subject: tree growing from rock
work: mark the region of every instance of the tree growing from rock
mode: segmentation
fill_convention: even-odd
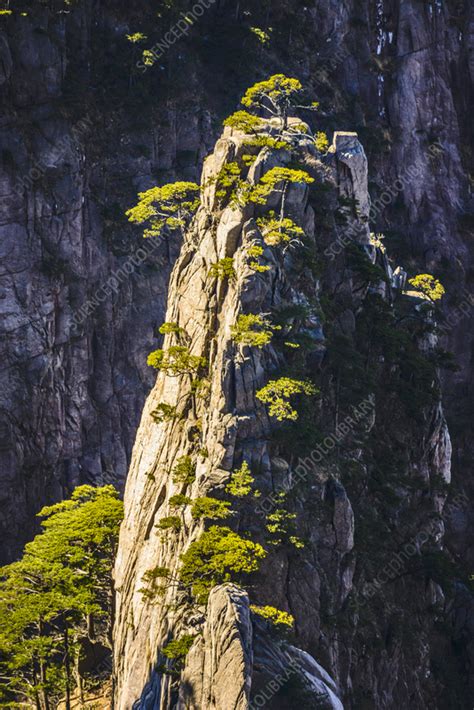
[[[197,603],[205,603],[211,589],[218,584],[239,579],[242,574],[248,574],[258,570],[260,562],[267,554],[261,545],[245,538],[234,532],[229,528],[214,525],[191,544],[187,551],[181,555],[182,565],[179,572],[179,577],[181,584],[190,589]]]
[[[53,708],[61,696],[66,696],[66,709],[70,707],[71,692],[76,685],[82,691],[82,678],[79,667],[81,648],[88,639],[111,650],[112,602],[113,592],[112,571],[123,507],[113,486],[98,488],[83,485],[75,490],[70,499],[41,510],[43,532],[26,546],[24,555],[19,561],[0,569],[0,614],[2,621],[0,632],[0,702],[8,706],[19,698],[41,710]]]
[[[187,347],[183,346],[172,346],[167,349],[161,349],[151,352],[147,359],[147,364],[159,370],[163,370],[169,376],[175,377],[185,374],[193,374],[206,365],[206,359],[200,356],[192,355]]]
[[[269,415],[275,417],[278,421],[289,420],[294,421],[298,419],[298,413],[293,407],[290,399],[296,395],[304,394],[308,396],[315,395],[317,391],[316,387],[310,382],[306,380],[298,380],[287,377],[283,377],[276,380],[270,380],[267,385],[258,391],[256,395],[259,400],[268,405]]]
[[[279,326],[272,326],[268,318],[261,314],[252,314],[244,315],[242,314],[238,316],[236,324],[231,327],[231,334],[234,341],[240,344],[262,348],[270,342],[273,336],[274,330],[279,329]]]
[[[433,302],[439,301],[445,295],[445,290],[440,281],[430,274],[420,274],[408,280],[410,286],[413,286],[414,290],[419,292],[425,296],[428,299]]]
[[[275,117],[281,120],[283,129],[286,129],[290,112],[294,109],[304,109],[317,110],[319,105],[316,101],[310,104],[301,104],[304,99],[304,91],[301,82],[297,79],[288,77],[282,74],[277,74],[264,81],[257,83],[248,89],[244,95],[241,102],[246,108],[257,110],[261,110],[264,114],[271,117]]]
[[[158,187],[154,187],[138,194],[139,201],[136,206],[128,210],[126,215],[131,223],[145,225],[143,237],[153,237],[166,235],[178,231],[185,231],[199,206],[199,200],[200,186],[191,182],[177,182]]]

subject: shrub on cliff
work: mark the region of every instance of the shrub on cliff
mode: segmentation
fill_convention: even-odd
[[[147,364],[157,369],[162,370],[169,376],[176,376],[194,373],[202,367],[206,366],[206,359],[199,356],[192,355],[187,347],[183,346],[171,346],[170,348],[157,350],[150,353],[147,359]]]
[[[256,220],[263,237],[265,243],[271,246],[275,246],[283,242],[289,242],[293,240],[300,240],[304,235],[304,230],[295,223],[291,218],[277,216],[274,211],[270,211],[266,216]]]
[[[180,483],[189,485],[194,482],[196,469],[195,465],[189,456],[186,455],[179,458],[172,472],[172,478],[173,482],[178,484]]]
[[[294,617],[289,613],[271,606],[267,605],[264,606],[250,605],[251,611],[265,620],[278,627],[283,627],[292,628],[294,623]]]
[[[269,415],[275,417],[278,421],[289,420],[294,420],[298,419],[298,414],[291,404],[291,398],[297,394],[313,395],[317,393],[317,389],[311,382],[298,380],[286,377],[282,377],[277,380],[272,380],[264,387],[256,393],[258,399],[269,406]]]
[[[231,335],[234,341],[240,344],[261,348],[268,344],[272,338],[274,329],[266,318],[260,314],[252,314],[244,315],[242,314],[238,316],[236,324],[231,327]]]
[[[167,516],[160,519],[156,526],[159,530],[165,531],[170,530],[174,532],[179,532],[182,526],[181,519],[177,516]]]
[[[266,516],[266,528],[270,535],[268,543],[277,546],[281,545],[287,542],[297,548],[304,548],[304,543],[296,534],[294,523],[297,517],[296,513],[291,513],[284,507],[286,496],[285,492],[281,492],[276,496],[276,500],[279,506]]]
[[[196,637],[195,635],[185,634],[184,635],[167,643],[162,650],[163,655],[170,660],[174,662],[173,665],[174,670],[182,669],[184,661]]]
[[[230,503],[226,501],[222,501],[212,497],[203,496],[196,499],[192,502],[191,514],[194,519],[204,519],[215,520],[228,518],[232,513],[229,511]]]
[[[409,284],[417,291],[433,302],[440,300],[445,295],[445,290],[439,280],[429,274],[420,274],[415,277],[408,280]]]
[[[191,590],[193,595],[198,603],[205,603],[210,591],[215,585],[230,581],[235,581],[243,574],[247,574],[258,570],[260,561],[266,556],[266,552],[260,544],[251,541],[242,537],[227,527],[213,526],[196,540],[192,543],[187,551],[181,555],[182,565],[179,575],[180,582]]]
[[[230,257],[225,257],[212,264],[209,270],[209,277],[216,278],[222,280],[227,279],[231,279],[235,278],[236,274],[233,263],[233,259]]]
[[[252,494],[256,498],[260,497],[260,492],[252,487],[255,481],[255,480],[251,473],[248,463],[244,461],[239,469],[233,471],[230,482],[226,486],[226,492],[230,495],[237,498],[243,498]]]
[[[256,204],[266,204],[271,193],[275,192],[281,194],[283,198],[286,196],[289,186],[293,184],[311,184],[315,180],[304,170],[281,167],[274,167],[264,174],[260,180],[250,193],[249,200]]]
[[[126,215],[131,223],[147,226],[142,236],[147,237],[161,236],[166,233],[185,229],[189,224],[199,205],[199,198],[200,186],[191,182],[177,182],[158,187],[154,187],[138,194],[139,200],[136,206],[127,211]]]

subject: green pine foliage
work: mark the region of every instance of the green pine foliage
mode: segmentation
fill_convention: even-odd
[[[205,496],[199,497],[192,502],[191,512],[193,519],[205,519],[214,520],[227,518],[232,514],[229,510],[231,504],[229,502],[220,500],[212,497]]]
[[[281,119],[283,128],[287,128],[287,119],[292,110],[296,108],[303,108],[315,110],[319,107],[316,101],[309,105],[301,105],[305,98],[303,87],[300,81],[294,78],[289,78],[282,74],[277,74],[264,81],[257,83],[248,89],[244,95],[241,102],[245,108],[262,111],[268,116],[273,117],[277,117]]]
[[[265,242],[270,246],[276,246],[283,242],[289,242],[295,240],[300,241],[304,235],[304,230],[300,227],[290,218],[277,216],[274,211],[270,211],[267,215],[256,220]]]
[[[199,207],[199,198],[200,186],[191,182],[174,182],[161,187],[154,187],[138,195],[139,200],[136,206],[128,210],[126,215],[131,223],[145,226],[143,237],[155,237],[182,230],[186,228]]]
[[[258,134],[258,132],[265,130],[266,124],[262,119],[244,110],[239,110],[225,119],[223,123],[224,126],[234,128],[241,131],[246,134]]]
[[[271,325],[267,318],[260,314],[252,314],[244,315],[239,315],[236,323],[231,329],[231,335],[234,341],[240,344],[262,348],[270,342],[273,336],[274,331],[277,327]]]
[[[70,499],[44,509],[39,513],[44,531],[25,547],[24,555],[20,560],[0,569],[0,614],[2,621],[0,632],[0,702],[6,706],[18,698],[30,703],[48,707],[73,689],[73,676],[77,677],[81,649],[87,638],[111,648],[111,613],[113,592],[112,571],[123,507],[113,486],[94,488],[90,486],[81,486],[75,490]]]
[[[155,598],[164,596],[169,586],[176,582],[169,568],[162,566],[158,566],[145,572],[142,578],[142,582],[146,585],[139,590],[145,600],[149,602],[153,602],[157,599]]]
[[[379,266],[372,263],[365,251],[364,248],[357,244],[351,243],[346,248],[348,259],[348,264],[358,275],[362,279],[366,281],[370,284],[376,284],[383,281],[387,282],[387,277],[383,269]]]
[[[176,407],[163,402],[160,402],[157,406],[149,415],[158,423],[179,419],[179,414]]]
[[[184,661],[196,637],[195,635],[185,634],[184,635],[171,641],[163,647],[162,652],[165,657],[174,662],[174,669],[177,670],[182,668],[184,664]]]
[[[260,273],[264,273],[270,270],[270,266],[266,264],[262,264],[258,259],[263,255],[264,251],[263,247],[257,244],[247,247],[246,254],[249,259],[248,264],[249,268],[254,271]]]
[[[265,173],[260,180],[258,184],[254,186],[249,196],[249,201],[256,204],[265,205],[270,195],[275,192],[284,195],[291,184],[309,185],[315,181],[305,170],[295,169],[284,167],[274,167]]]
[[[315,138],[315,146],[321,153],[326,153],[329,147],[329,143],[328,138],[325,132],[317,131]]]
[[[291,513],[284,507],[286,495],[282,491],[278,496],[278,506],[273,512],[268,514],[266,518],[266,528],[270,535],[269,544],[280,545],[288,542],[296,548],[300,548],[304,547],[303,541],[295,534],[294,523],[297,517],[295,513]]]
[[[179,577],[182,584],[189,589],[199,605],[205,603],[211,589],[218,584],[230,581],[238,581],[242,574],[252,573],[258,570],[260,561],[266,556],[266,552],[261,545],[244,538],[227,527],[211,526],[209,530],[203,533],[181,556],[182,565],[180,570]]]
[[[259,497],[260,495],[259,491],[253,489],[253,485],[255,480],[251,473],[248,463],[244,461],[239,469],[235,470],[232,474],[230,482],[226,486],[226,492],[230,495],[237,498],[242,498],[253,494],[254,497]]]
[[[159,328],[159,332],[164,335],[169,334],[174,334],[178,336],[186,336],[186,331],[175,322],[164,322]]]
[[[183,494],[177,494],[170,497],[169,502],[170,508],[175,509],[184,508],[192,502],[192,499],[187,496]]]
[[[181,530],[182,524],[181,520],[179,516],[166,516],[159,520],[156,526],[159,530],[166,531],[171,530],[169,531],[178,532]]]
[[[172,479],[175,484],[184,484],[189,485],[194,482],[196,469],[195,465],[190,456],[184,455],[178,459],[177,463],[174,467],[172,473]]]
[[[294,624],[294,617],[289,613],[272,606],[266,605],[264,606],[250,605],[250,610],[255,614],[277,627],[283,627],[292,628]]]
[[[318,390],[311,382],[282,377],[277,380],[272,380],[264,387],[256,393],[257,398],[269,406],[269,414],[274,417],[279,421],[288,420],[295,421],[298,417],[298,413],[291,404],[291,398],[296,395],[303,394],[309,396],[317,394]]]
[[[420,274],[408,280],[408,281],[415,291],[419,292],[421,296],[426,297],[429,301],[435,302],[442,299],[445,293],[445,290],[440,281],[430,274]]]
[[[293,184],[308,185],[313,183],[314,179],[304,170],[285,167],[273,167],[262,176],[257,184],[253,185],[242,177],[242,169],[237,162],[225,163],[217,175],[208,180],[208,184],[216,183],[216,196],[220,199],[222,204],[228,202],[235,207],[244,207],[249,204],[266,205],[270,196],[275,193],[285,197],[289,187]],[[259,137],[251,145],[261,147],[269,144],[267,137],[263,142]],[[269,145],[273,148],[280,148],[285,146]]]
[[[230,257],[225,257],[214,263],[210,266],[209,274],[212,278],[216,278],[220,280],[229,279],[229,280],[235,278],[236,274],[233,263],[233,259]]]
[[[205,358],[198,356],[192,355],[187,347],[176,345],[166,349],[161,349],[151,352],[147,359],[147,364],[159,370],[163,371],[169,376],[179,376],[185,374],[191,374],[206,366],[207,362]]]

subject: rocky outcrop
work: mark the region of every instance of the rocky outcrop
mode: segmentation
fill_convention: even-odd
[[[470,545],[472,482],[466,474],[472,463],[470,395],[472,391],[472,314],[471,279],[472,199],[466,174],[473,171],[470,143],[472,90],[473,8],[459,3],[386,0],[363,3],[320,0],[299,5],[277,0],[268,8],[252,0],[237,5],[220,0],[142,76],[131,75],[135,50],[124,36],[143,28],[151,45],[162,38],[175,20],[166,15],[159,21],[148,3],[99,2],[25,4],[26,17],[15,12],[0,19],[2,290],[2,374],[0,410],[0,512],[2,559],[11,561],[35,531],[34,515],[44,505],[66,495],[77,482],[124,482],[143,403],[155,379],[145,364],[145,353],[159,344],[153,330],[164,318],[169,274],[180,245],[164,245],[84,315],[80,329],[72,330],[73,317],[142,246],[141,236],[128,231],[123,215],[140,189],[178,178],[195,179],[220,130],[220,119],[237,105],[242,88],[278,70],[299,77],[321,101],[322,128],[347,127],[358,131],[369,159],[372,229],[385,232],[388,249],[408,271],[434,271],[447,288],[443,345],[455,353],[460,370],[444,375],[444,405],[450,425],[453,450],[450,503],[442,514],[445,541],[459,570],[472,567],[474,556]],[[433,692],[434,702],[464,706],[463,684],[473,617],[466,582],[456,583],[459,595],[436,619],[451,628],[460,661],[453,660],[449,638],[416,627],[417,650],[397,637],[397,631],[427,613],[434,588],[410,587],[405,577],[386,582],[386,605],[393,607],[393,617],[359,645],[345,638],[343,644],[334,640],[333,611],[324,592],[321,604],[328,623],[321,635],[319,619],[311,612],[306,620],[307,639],[318,638],[327,669],[336,668],[337,647],[346,655],[339,672],[343,687],[354,686],[358,706],[368,705],[384,686],[384,704],[405,703],[390,680],[400,677],[397,658],[404,653],[424,675],[460,692],[454,698]],[[379,572],[391,561],[392,541],[383,539],[384,520],[373,518],[381,503],[377,499],[362,513],[358,505],[363,490],[350,491],[345,479],[346,499],[316,485],[314,498],[339,505],[342,512],[329,511],[321,537],[334,548],[337,527],[341,554],[350,547],[352,508],[357,551],[379,532],[383,558],[364,548]],[[406,514],[400,512],[396,542],[409,544],[427,500],[433,466],[447,481],[449,450],[445,427],[434,412],[422,451],[412,453],[413,471],[421,472],[425,487],[403,495]],[[317,607],[327,580],[324,570],[305,564],[294,588],[294,604],[304,588]],[[325,276],[324,290],[332,298],[346,298],[339,265]],[[349,551],[341,569],[339,599],[347,599],[355,573]],[[367,671],[366,649],[391,646],[391,662],[380,652],[377,666]],[[248,27],[272,27],[271,41],[262,47]],[[352,332],[355,317],[350,307],[338,316],[340,327]],[[392,453],[385,460],[406,471],[406,459]],[[422,646],[439,647],[439,653],[430,666]],[[368,467],[356,457],[351,469],[353,480]],[[273,457],[274,475],[285,476],[285,464]],[[327,570],[338,561],[319,546]],[[348,668],[357,656],[361,664],[350,681]],[[329,473],[321,464],[316,477],[324,483]],[[420,599],[402,609],[397,599]],[[321,323],[308,323],[308,329],[321,334]],[[313,206],[319,226],[322,220],[316,200]],[[340,155],[339,170],[343,176],[345,158]],[[375,622],[362,610],[366,626]],[[313,357],[320,364],[323,345]],[[327,236],[327,247],[335,243],[333,234]],[[383,486],[383,476],[370,486]]]
[[[187,657],[186,665],[183,671],[178,708],[199,708],[204,707],[214,710],[227,706],[236,710],[245,710],[248,706],[253,658],[252,628],[247,594],[242,589],[229,587],[215,587],[210,594],[206,612],[206,618],[201,638],[195,643]]]
[[[432,488],[413,527],[414,536],[424,524],[425,537],[402,562],[409,568],[412,558],[440,548],[443,530],[430,518],[441,512],[446,495],[434,485],[440,476],[447,480],[449,465],[449,437],[439,401],[419,404],[418,425],[408,422],[397,394],[390,403],[388,395],[404,363],[384,365],[384,358],[367,349],[374,377],[362,367],[357,386],[338,365],[338,348],[346,348],[345,362],[351,369],[357,342],[368,319],[391,318],[393,293],[377,285],[384,277],[385,252],[367,236],[367,161],[356,134],[336,133],[329,155],[323,161],[309,138],[300,138],[293,154],[261,148],[245,179],[253,185],[274,166],[285,166],[296,157],[316,181],[309,191],[304,183],[290,184],[284,203],[292,218],[305,229],[305,242],[268,246],[257,221],[263,207],[227,205],[216,193],[215,180],[227,161],[241,161],[246,137],[227,128],[204,166],[202,203],[173,272],[166,320],[179,328],[165,338],[164,351],[184,337],[190,354],[206,359],[203,394],[196,397],[189,375],[161,372],[145,407],[134,450],[125,496],[125,514],[116,566],[117,604],[115,647],[118,708],[173,707],[218,708],[222,689],[221,670],[228,663],[236,668],[228,690],[231,708],[251,707],[271,676],[286,664],[277,655],[297,659],[295,675],[273,689],[275,707],[285,708],[285,691],[290,686],[292,702],[306,694],[323,707],[358,707],[361,698],[370,692],[377,708],[409,703],[414,693],[420,708],[431,707],[436,685],[423,671],[430,655],[432,589],[412,575],[409,585],[392,572],[380,582],[392,557],[372,546],[388,543],[370,527],[379,514],[398,539],[393,548],[394,556],[408,531],[400,531],[414,495],[421,501],[423,484]],[[285,491],[303,549],[282,540],[268,555],[250,588],[253,603],[270,604],[295,616],[295,646],[282,651],[267,627],[248,613],[244,591],[215,588],[206,607],[194,608],[178,585],[167,586],[164,599],[144,594],[148,574],[163,567],[179,579],[180,557],[202,533],[203,525],[185,504],[177,531],[162,536],[159,523],[174,513],[170,498],[183,493],[192,499],[205,495],[223,496],[225,485],[244,460],[254,472],[262,498],[254,507],[240,506],[232,526],[265,542],[265,515],[278,508],[278,494]],[[270,418],[256,394],[271,378],[293,369],[317,379],[322,393],[292,430]],[[379,658],[362,650],[370,637],[386,634],[392,617],[416,593],[421,626],[410,663],[401,657],[398,640]],[[267,314],[283,331],[262,349],[236,343],[231,331],[241,314]],[[164,671],[162,649],[171,639],[200,632],[177,679]],[[396,440],[403,441],[405,457],[396,476],[388,463],[383,484],[398,501],[388,512],[375,484],[379,456],[399,456]],[[192,460],[196,475],[187,486],[173,479],[173,468],[184,456]],[[213,264],[231,258],[235,277],[218,279],[213,272]],[[336,257],[328,247],[341,237],[340,218],[349,241]],[[420,324],[419,353],[426,349],[426,316],[413,310]],[[266,206],[278,210],[282,194],[275,190]],[[155,415],[164,403],[174,413],[169,421]],[[382,590],[391,612],[380,611],[376,597]],[[398,308],[413,308],[410,299],[400,295]],[[323,303],[334,310],[331,324],[324,315]],[[302,351],[301,358],[292,354],[291,342]],[[322,271],[313,267],[317,256],[323,261]],[[426,461],[424,473],[417,464]]]
[[[172,276],[167,320],[184,329],[191,354],[209,358],[209,397],[189,405],[191,394],[188,376],[171,377],[161,373],[147,402],[136,442],[125,498],[127,512],[122,531],[116,568],[118,593],[116,640],[117,656],[118,706],[127,709],[138,698],[154,661],[155,651],[168,633],[176,628],[176,620],[162,617],[155,608],[143,603],[140,591],[144,575],[156,566],[179,567],[179,555],[199,533],[201,526],[185,513],[185,531],[164,547],[157,540],[155,527],[169,507],[169,497],[179,491],[170,478],[173,465],[181,456],[195,456],[196,449],[204,453],[196,457],[196,481],[190,486],[193,498],[223,487],[243,456],[261,469],[263,491],[268,493],[275,484],[276,467],[268,445],[270,423],[261,405],[257,406],[255,394],[259,384],[264,385],[267,370],[275,367],[279,357],[272,347],[266,355],[245,347],[236,347],[231,338],[231,329],[241,311],[266,312],[284,303],[307,302],[308,295],[287,280],[283,264],[293,261],[290,253],[278,256],[264,242],[249,207],[239,208],[229,206],[215,214],[209,209],[215,207],[213,186],[205,190],[194,228],[188,236]],[[203,183],[207,185],[229,159],[238,160],[245,151],[244,136],[227,130],[203,169]],[[300,184],[289,187],[286,203],[310,235],[313,231],[314,214],[307,204],[307,188]],[[249,172],[248,182],[256,184],[266,168],[289,162],[289,154],[280,156],[263,148]],[[220,280],[210,276],[212,265],[224,258],[232,258],[236,279]],[[150,414],[163,402],[182,413],[176,421],[157,423]],[[265,260],[265,271],[257,271],[247,250],[259,246]],[[201,681],[201,687],[189,689],[196,698],[207,692],[205,682]],[[304,270],[310,292],[316,293],[317,285]],[[250,672],[247,668],[244,685],[250,689]],[[159,692],[164,707],[166,692],[162,684]],[[243,696],[236,699],[236,708],[246,700]],[[210,599],[207,624],[214,607]],[[218,638],[216,644],[219,649],[224,641]],[[165,350],[173,340],[165,339]],[[220,658],[214,662],[217,666],[224,661]],[[144,659],[143,648],[150,649]],[[288,475],[288,464],[282,462]]]
[[[341,3],[325,0],[296,7],[280,0],[267,13],[258,2],[231,8],[227,1],[213,4],[189,35],[178,40],[145,75],[130,76],[135,49],[125,38],[143,21],[150,45],[161,39],[175,20],[166,15],[159,21],[146,3],[136,2],[133,11],[122,3],[101,2],[98,10],[88,2],[69,4],[65,12],[60,3],[19,6],[0,20],[2,252],[2,281],[7,292],[2,317],[3,354],[0,441],[1,458],[0,515],[3,559],[11,559],[34,531],[34,515],[42,505],[64,496],[78,482],[124,481],[141,408],[153,381],[142,356],[154,340],[153,330],[165,310],[168,276],[179,245],[160,248],[84,316],[80,333],[71,331],[71,319],[133,255],[141,242],[127,231],[123,215],[139,191],[159,180],[198,176],[203,158],[216,139],[225,95],[230,107],[236,104],[241,88],[256,79],[264,57],[269,73],[276,70],[299,76],[321,99],[327,128],[334,129],[333,115],[359,130],[370,158],[372,209],[371,220],[378,230],[386,229],[398,256],[414,255],[421,270],[445,272],[449,282],[447,347],[456,351],[462,369],[447,381],[449,412],[464,421],[471,349],[464,343],[472,307],[464,302],[471,258],[467,251],[472,210],[465,173],[469,172],[469,103],[472,96],[472,13],[450,3],[391,2]],[[461,476],[471,451],[463,429],[455,446],[455,487],[464,490]],[[263,49],[250,33],[247,25],[274,27],[272,43]],[[441,147],[436,153],[427,151],[432,143]]]

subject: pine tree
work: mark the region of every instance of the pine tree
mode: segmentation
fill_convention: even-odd
[[[123,507],[114,488],[110,486],[96,489],[90,486],[81,486],[75,490],[70,499],[41,510],[43,532],[27,545],[22,559],[0,569],[0,613],[4,622],[0,631],[0,703],[10,704],[19,699],[32,702],[41,710],[48,710],[65,694],[68,709],[73,688],[76,684],[81,692],[82,680],[78,669],[82,644],[88,639],[111,649],[112,605],[113,586],[112,569]]]

